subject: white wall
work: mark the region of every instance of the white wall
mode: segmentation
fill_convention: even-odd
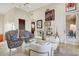
[[[76,22],[77,26],[75,27],[77,27],[76,36],[77,41],[76,42],[78,46],[79,44],[79,3],[78,2],[76,9],[78,10],[76,12],[77,16],[76,14],[77,17]]]
[[[10,10],[4,15],[4,33],[10,30],[11,30],[11,24],[14,20],[15,11],[14,8]]]
[[[16,24],[17,24],[16,26],[18,30],[18,21],[19,18],[24,19],[25,19],[25,29],[29,31],[31,31],[31,25],[30,27],[31,23],[31,19],[29,15],[31,14],[24,11],[17,8],[16,7],[15,15],[15,19],[14,19]]]
[[[29,30],[30,32],[30,26],[28,26],[30,23],[30,17],[28,17],[28,13],[27,13],[24,11],[17,8],[15,8],[11,9],[9,12],[8,11],[4,17],[4,26],[5,32],[10,31],[8,30],[12,30],[12,26],[10,25],[14,24],[14,25],[17,30],[19,25],[18,26],[18,21],[21,17],[21,19],[25,19],[26,23],[26,28],[25,26],[26,30]]]
[[[45,13],[46,9],[52,10],[50,9],[55,9],[55,25],[57,29],[60,36],[64,35],[65,27],[65,4],[61,3],[63,4],[56,3],[58,4],[51,4],[42,8],[38,9],[35,10],[30,13],[32,13],[32,17],[36,23],[37,19],[38,20],[42,19],[44,22],[45,18]],[[44,24],[43,23],[43,25],[44,25]],[[37,28],[36,29],[37,31]]]
[[[4,34],[3,33],[4,28],[3,30],[3,24],[4,16],[2,15],[0,15],[0,34]]]
[[[8,52],[9,50],[7,44],[7,42],[5,41],[1,42],[0,43],[0,53],[4,54]],[[4,34],[4,15],[0,15],[0,34]],[[6,52],[5,50],[6,48]]]
[[[67,43],[68,38],[67,40],[66,37],[66,15],[70,15],[75,14],[76,16],[77,30],[76,34],[77,36],[76,37],[75,44],[79,44],[79,4],[76,4],[76,11],[69,12],[65,12],[65,4],[63,3],[54,3],[56,4],[51,4],[47,6],[37,9],[31,12],[33,21],[37,22],[35,21],[42,19],[44,22],[45,18],[45,13],[46,9],[52,10],[50,9],[55,9],[55,25],[58,31],[60,37],[61,35],[63,39],[60,39],[61,42]],[[35,34],[37,35],[36,32]],[[44,24],[43,23],[43,25],[44,25]],[[37,28],[36,29],[37,31]],[[73,40],[72,39],[72,41],[73,41]]]

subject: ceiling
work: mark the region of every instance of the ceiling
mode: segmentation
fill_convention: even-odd
[[[4,14],[9,10],[14,7],[12,4],[2,3],[0,3],[0,14]]]
[[[50,3],[0,3],[0,14],[4,14],[11,9],[15,7],[18,8],[22,9],[28,12],[29,12],[36,9],[40,8],[47,5],[52,4]]]

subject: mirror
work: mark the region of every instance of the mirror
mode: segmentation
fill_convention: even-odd
[[[76,38],[76,15],[74,14],[70,15],[66,15],[66,36],[69,37],[74,38],[72,37]]]
[[[35,28],[35,22],[31,22],[31,32],[34,36]]]

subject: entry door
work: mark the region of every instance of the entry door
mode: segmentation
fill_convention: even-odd
[[[25,20],[23,19],[19,19],[19,30],[25,30]]]

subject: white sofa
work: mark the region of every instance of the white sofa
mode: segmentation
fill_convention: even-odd
[[[40,40],[41,39],[37,40],[38,39],[34,40],[35,41],[31,43],[29,53],[30,56],[51,56],[52,55],[53,57],[54,53],[55,49],[56,50],[59,45],[59,38],[57,37],[55,38],[52,36],[48,37],[45,38],[48,40],[44,41]],[[36,42],[37,42],[37,43],[36,44]]]
[[[53,56],[55,52],[57,52],[55,53],[59,52],[59,44],[60,40],[57,36],[56,38],[52,36],[46,37],[46,39],[51,43],[52,51],[52,56]]]
[[[49,42],[51,43],[53,51],[54,50],[56,50],[59,45],[59,41],[60,41],[58,37],[54,38],[56,37],[51,36],[50,37],[46,37]]]
[[[45,43],[46,42],[42,43],[43,41],[37,43],[33,42],[35,43],[31,43],[29,51],[29,55],[32,56],[51,56],[51,44],[47,42]]]
[[[59,44],[59,38],[57,36],[56,38],[49,42],[53,43],[52,44],[52,49],[55,50],[58,48]]]

